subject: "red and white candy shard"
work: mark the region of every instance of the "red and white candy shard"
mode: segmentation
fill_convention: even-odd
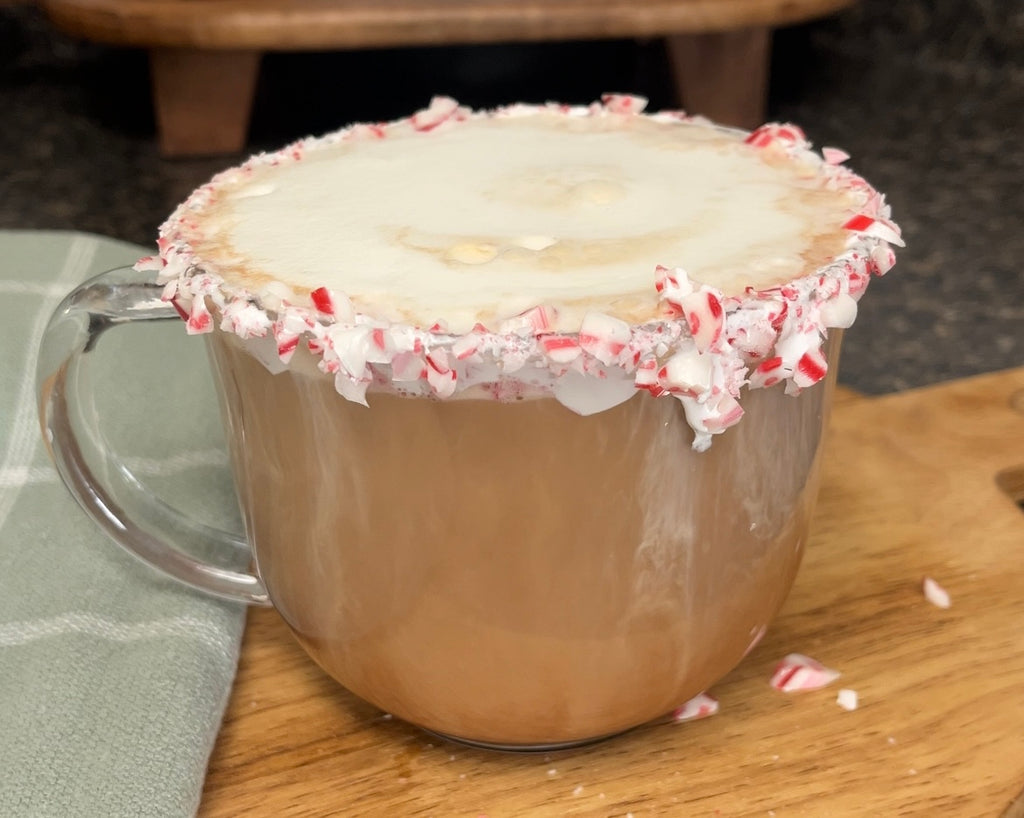
[[[353,402],[368,406],[365,396],[371,380],[353,378],[343,371],[338,371],[335,376],[335,387],[340,395]]]
[[[930,577],[925,577],[922,584],[923,593],[928,601],[935,606],[943,609],[947,609],[951,607],[951,598],[949,594],[940,584]]]
[[[748,135],[745,141],[753,146],[764,148],[779,146],[806,146],[806,138],[804,132],[797,126],[790,124],[769,123],[758,128]]]
[[[464,118],[469,112],[461,108],[455,100],[447,97],[435,97],[428,108],[413,115],[410,119],[411,126],[418,131],[430,131],[451,119]]]
[[[783,692],[791,692],[817,690],[828,685],[840,677],[840,673],[805,655],[794,653],[788,655],[777,665],[769,682],[772,687]]]
[[[204,298],[193,298],[192,307],[186,325],[188,334],[202,334],[211,331],[213,322],[211,312],[207,309]]]
[[[427,380],[436,395],[441,398],[450,397],[455,391],[457,383],[457,374],[450,364],[448,354],[443,348],[439,348],[426,355],[427,372],[426,374]]]
[[[705,353],[719,341],[724,327],[724,323],[721,294],[709,287],[702,285],[700,290],[683,297],[678,304],[688,325],[698,352]]]
[[[827,372],[828,364],[820,347],[810,349],[804,353],[797,362],[792,382],[797,386],[802,388],[810,386],[824,378]]]
[[[254,337],[263,337],[273,324],[265,312],[252,303],[241,301],[235,301],[228,304],[224,309],[222,315],[221,329],[235,333],[243,340]]]
[[[683,351],[669,358],[658,373],[658,382],[663,385],[668,392],[698,398],[710,392],[713,382],[713,362],[710,356],[690,353]]]
[[[715,715],[719,710],[719,702],[705,693],[700,693],[672,712],[671,717],[676,723],[702,719]]]
[[[334,377],[339,394],[364,404],[368,385],[391,383],[402,392],[447,397],[474,386],[490,387],[515,374],[582,415],[605,410],[643,390],[660,399],[678,399],[694,432],[693,448],[707,449],[713,437],[742,419],[741,390],[778,387],[793,395],[825,378],[829,366],[821,349],[830,329],[848,328],[857,316],[857,302],[873,276],[887,273],[896,259],[890,246],[904,244],[883,196],[843,164],[849,155],[834,147],[814,155],[802,131],[794,125],[769,123],[748,134],[745,143],[774,157],[792,158],[820,174],[825,188],[854,195],[856,206],[841,226],[848,232],[846,251],[823,267],[786,284],[730,295],[690,278],[683,268],[657,265],[650,273],[660,308],[650,321],[636,326],[596,310],[585,314],[576,333],[557,326],[558,311],[541,303],[495,324],[496,330],[477,324],[470,332],[450,332],[441,321],[427,328],[359,313],[348,294],[321,286],[300,293],[277,281],[252,291],[227,283],[217,269],[196,256],[193,248],[204,239],[201,213],[216,202],[225,187],[250,178],[258,167],[303,162],[311,153],[348,140],[381,141],[396,133],[423,140],[473,118],[529,117],[546,111],[574,118],[646,116],[644,98],[611,93],[590,106],[516,104],[490,112],[470,112],[448,97],[436,97],[425,110],[395,122],[355,125],[317,139],[304,139],[273,154],[258,155],[197,189],[162,226],[157,255],[140,259],[136,268],[157,273],[164,300],[175,306],[191,335],[214,331],[214,313],[221,329],[250,340],[272,333],[275,344],[260,360],[274,369],[299,352],[320,356],[318,368]],[[809,663],[782,671],[788,686],[819,681],[834,672]],[[522,247],[539,251],[557,240],[551,236],[528,235],[519,240]],[[923,590],[933,604],[948,604],[948,594],[927,578]],[[649,115],[662,123],[701,122],[680,111]]]
[[[597,312],[590,311],[583,318],[579,333],[579,342],[582,349],[604,364],[613,364],[632,339],[632,327],[623,320]]]
[[[833,328],[848,328],[853,325],[857,315],[858,307],[857,302],[851,295],[840,293],[834,298],[824,303],[820,309],[821,320],[826,327]]]
[[[653,354],[638,362],[635,374],[634,383],[637,388],[646,390],[656,397],[668,394],[667,390],[660,384],[658,360]]]
[[[691,294],[694,288],[685,270],[681,268],[670,269],[663,266],[657,266],[655,272],[655,288],[661,299],[671,307],[674,314],[681,314],[682,310],[681,305],[682,299]]]
[[[633,95],[617,94],[604,94],[602,97],[602,103],[605,109],[612,113],[621,114],[639,114],[645,109],[648,101],[645,97]]]
[[[864,214],[860,214],[853,217],[843,225],[847,229],[866,235],[873,236],[898,246],[904,246],[899,229],[894,223],[882,218],[874,218]]]
[[[334,315],[334,308],[333,299],[329,290],[325,287],[319,287],[310,293],[311,300],[315,308],[320,312],[329,315]]]
[[[147,256],[139,259],[134,266],[137,271],[160,271],[164,265],[164,263],[159,256]]]
[[[831,165],[839,165],[850,159],[850,155],[846,152],[840,149],[829,147],[822,147],[822,153],[823,157],[826,162]]]
[[[353,322],[355,318],[355,312],[349,298],[343,293],[339,293],[324,287],[319,287],[310,293],[311,301],[317,312],[341,322]]]
[[[309,326],[302,316],[292,313],[284,315],[281,319],[273,324],[274,335],[277,342],[278,355],[285,364],[291,359],[299,345],[300,337],[304,335],[309,328]]]
[[[704,451],[710,447],[712,436],[721,432],[740,421],[743,411],[736,399],[726,393],[701,402],[685,396],[681,397],[685,415],[695,434],[692,446],[695,451]]]
[[[895,263],[895,255],[891,248],[881,244],[874,247],[871,251],[870,256],[874,264],[876,274],[883,275],[891,269]]]
[[[558,312],[550,306],[536,306],[512,318],[503,321],[498,330],[503,334],[516,334],[524,336],[529,336],[550,331]]]
[[[565,364],[570,363],[579,358],[583,351],[578,340],[570,335],[547,335],[538,337],[541,348],[551,362]]]
[[[457,360],[464,360],[472,356],[479,350],[483,336],[479,333],[470,333],[455,340],[451,347],[451,352]]]
[[[396,382],[412,382],[427,379],[427,366],[423,358],[418,354],[410,351],[398,354],[391,360],[392,379]]]

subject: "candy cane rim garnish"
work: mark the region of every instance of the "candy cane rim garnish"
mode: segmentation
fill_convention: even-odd
[[[794,125],[769,123],[746,135],[747,145],[815,164],[826,188],[851,192],[862,204],[840,227],[850,231],[846,251],[823,267],[788,283],[731,296],[689,278],[684,269],[659,267],[651,271],[651,283],[663,307],[663,316],[635,326],[600,312],[588,313],[578,332],[551,332],[553,307],[541,303],[492,327],[475,326],[470,333],[454,334],[441,324],[424,327],[386,321],[355,310],[347,295],[321,287],[299,293],[276,281],[256,291],[228,284],[214,267],[193,255],[192,244],[203,236],[197,215],[216,199],[221,186],[249,177],[256,167],[300,162],[310,153],[345,141],[380,140],[399,130],[427,138],[475,118],[531,116],[543,112],[573,117],[649,117],[663,123],[696,121],[678,110],[644,115],[645,98],[614,93],[588,106],[518,104],[490,111],[472,112],[448,97],[436,97],[427,109],[390,123],[356,124],[322,137],[300,140],[275,153],[258,155],[218,176],[192,193],[161,227],[157,255],[139,260],[138,269],[157,270],[164,299],[175,306],[191,335],[211,332],[217,326],[246,340],[273,332],[283,364],[301,349],[320,357],[319,368],[334,377],[341,395],[363,404],[370,383],[418,384],[423,393],[445,398],[483,382],[476,373],[502,371],[507,378],[526,371],[542,386],[574,373],[605,380],[630,380],[636,389],[679,400],[694,431],[694,449],[705,450],[713,438],[742,419],[741,388],[783,387],[791,395],[824,379],[829,365],[821,349],[830,329],[848,327],[856,316],[856,303],[873,275],[885,275],[895,261],[890,245],[903,243],[883,196],[843,164],[849,156],[837,148],[826,148],[823,156],[813,152],[802,131]]]

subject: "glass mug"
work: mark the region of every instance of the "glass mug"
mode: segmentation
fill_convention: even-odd
[[[505,402],[482,399],[439,400],[369,392],[370,409],[345,400],[303,350],[286,370],[272,373],[258,344],[218,330],[207,337],[246,537],[209,528],[166,506],[95,444],[96,413],[88,373],[101,333],[128,322],[180,319],[150,274],[122,268],[83,283],[58,306],[43,339],[38,372],[40,416],[49,450],[65,483],[85,511],[121,546],[167,574],[214,595],[275,606],[310,656],[345,688],[395,716],[455,740],[494,748],[533,749],[569,746],[613,735],[665,714],[722,678],[749,652],[784,602],[801,559],[818,484],[818,467],[842,332],[832,330],[823,351],[830,363],[827,379],[791,398],[778,387],[745,391],[744,418],[701,453],[691,450],[692,433],[679,401],[641,391],[612,409],[583,418],[548,397]],[[226,568],[216,554],[251,548],[253,572]],[[203,544],[209,559],[185,553],[174,544],[177,532]]]

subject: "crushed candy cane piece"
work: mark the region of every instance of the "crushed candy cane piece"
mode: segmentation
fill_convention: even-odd
[[[221,330],[235,332],[242,340],[254,337],[263,337],[272,324],[267,314],[253,304],[240,300],[229,303],[222,312]]]
[[[139,271],[160,271],[165,264],[159,256],[146,256],[138,260],[135,265],[135,269]]]
[[[540,344],[549,359],[556,363],[571,363],[583,353],[579,343],[575,338],[565,335],[546,335],[538,338]]]
[[[895,225],[882,219],[874,218],[865,214],[860,214],[853,217],[844,224],[844,228],[879,238],[885,241],[898,246],[904,246],[900,233]]]
[[[537,306],[501,323],[500,330],[501,334],[520,334],[524,336],[534,335],[550,331],[557,315],[557,311],[553,307]]]
[[[799,360],[793,378],[793,383],[802,388],[818,382],[827,375],[828,364],[823,353],[820,348],[807,351]]]
[[[656,267],[655,288],[660,298],[670,306],[672,315],[682,315],[682,299],[691,294],[694,289],[685,270],[681,268],[670,269],[660,265]]]
[[[327,315],[335,316],[335,296],[325,287],[320,287],[313,290],[310,294],[311,300],[315,308],[320,312]]]
[[[368,379],[358,378],[353,378],[343,371],[338,371],[335,375],[335,387],[337,392],[343,397],[352,402],[368,406],[365,396],[370,382]]]
[[[450,119],[458,113],[459,105],[454,99],[442,96],[433,97],[428,108],[413,115],[410,120],[413,127],[416,131],[426,132],[432,130]]]
[[[891,269],[895,263],[895,254],[890,247],[883,245],[879,245],[871,250],[871,257],[877,275],[883,275]]]
[[[850,159],[850,155],[846,152],[840,149],[829,147],[822,147],[822,153],[823,157],[826,162],[831,165],[839,165]]]
[[[776,667],[770,680],[771,686],[783,692],[791,692],[815,690],[826,686],[840,677],[840,673],[823,665],[819,662],[802,654],[793,653],[786,656]]]
[[[426,356],[427,370],[427,380],[436,395],[441,398],[449,397],[455,392],[457,381],[457,372],[449,366],[447,355],[443,349],[433,351]]]
[[[831,328],[848,328],[853,325],[857,315],[858,308],[857,301],[848,294],[840,293],[833,299],[825,303],[821,309],[821,318],[825,326]]]
[[[652,355],[640,361],[637,365],[635,374],[634,383],[637,388],[644,389],[650,392],[653,396],[658,397],[667,394],[667,390],[660,385],[659,376],[659,368],[657,358]]]
[[[658,373],[658,380],[670,393],[698,397],[711,389],[713,378],[713,363],[708,355],[694,355],[682,352],[671,357]]]
[[[707,351],[719,341],[724,325],[723,312],[721,302],[721,293],[702,285],[700,290],[684,297],[678,302],[684,317],[688,324],[698,352],[703,353]]]
[[[212,329],[212,316],[206,306],[204,299],[198,297],[193,299],[191,311],[187,323],[187,334],[200,334],[208,332]]]
[[[459,360],[464,360],[475,354],[480,347],[482,336],[477,333],[471,333],[456,340],[450,348],[453,355]]]
[[[923,593],[928,601],[932,604],[942,609],[947,609],[951,607],[951,598],[948,592],[937,582],[930,577],[925,577],[922,584]]]
[[[712,697],[702,692],[674,710],[671,715],[673,721],[678,723],[706,718],[717,714],[719,710],[719,702]]]
[[[615,361],[632,338],[632,329],[629,324],[620,319],[600,313],[591,311],[584,316],[579,333],[579,345],[603,364],[610,364]]]
[[[843,688],[838,691],[836,701],[839,706],[845,710],[852,711],[858,709],[859,699],[857,691],[847,688]]]
[[[609,94],[602,95],[602,103],[607,110],[612,113],[623,114],[639,114],[645,109],[648,102],[647,98],[642,96],[621,94]]]
[[[792,124],[769,123],[761,126],[748,135],[745,139],[746,143],[762,149],[776,144],[791,145],[799,145],[806,142],[806,137],[802,129]]]

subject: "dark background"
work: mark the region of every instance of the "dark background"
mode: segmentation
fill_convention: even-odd
[[[868,0],[830,19],[775,32],[769,118],[798,122],[816,145],[838,145],[853,155],[849,164],[887,195],[908,244],[890,275],[873,283],[846,340],[840,380],[867,393],[879,393],[1024,364],[1024,149],[1024,2],[1009,0]],[[145,53],[78,42],[55,32],[36,8],[26,5],[0,5],[0,228],[55,228],[88,231],[150,245],[160,222],[191,189],[244,155],[198,160],[164,160],[157,154]],[[648,95],[651,109],[677,106],[661,41],[632,40],[303,54],[274,54],[264,57],[247,154],[358,120],[391,119],[421,108],[433,94],[446,93],[475,108],[516,101],[590,102],[609,90]]]

